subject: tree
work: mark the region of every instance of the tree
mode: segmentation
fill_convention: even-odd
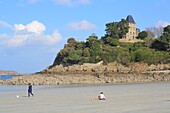
[[[85,48],[83,52],[83,56],[86,57],[90,57],[90,55],[89,48]]]
[[[154,32],[149,29],[151,28],[146,28],[146,31],[148,35],[147,38],[154,38],[155,36],[155,34],[153,33]]]
[[[146,38],[144,41],[145,46],[150,48],[151,47],[153,42],[154,42],[155,38]]]
[[[109,37],[107,37],[106,40],[106,44],[108,44],[112,46],[118,46],[119,44],[119,43],[118,39],[113,38]]]
[[[67,43],[69,43],[64,46],[66,47],[75,47],[77,43],[77,41],[73,38],[68,38]]]
[[[68,52],[74,50],[74,48],[66,47],[65,48],[60,50],[60,51],[57,55],[57,56],[54,61],[53,66],[57,65],[65,63],[64,62],[64,58],[68,56]]]
[[[154,33],[157,39],[159,37],[163,34],[163,27],[154,27]]]
[[[90,48],[90,58],[89,59],[91,63],[95,63],[100,61],[101,59],[100,54],[102,51],[101,45],[101,41],[98,41],[94,43]]]
[[[164,30],[163,33],[168,33],[169,35],[170,31],[170,25],[169,25],[162,30]]]
[[[120,63],[127,66],[130,62],[130,55],[128,49],[121,47],[116,47],[113,49],[112,56],[113,57],[115,57],[115,60]]]
[[[84,49],[85,47],[85,42],[77,42],[76,47],[76,49]]]
[[[136,49],[138,50],[134,51],[133,56],[134,54],[134,61],[137,62],[141,62],[142,61],[147,63],[148,60],[151,59],[152,53],[149,49],[145,48],[139,48],[141,49]]]
[[[130,56],[129,52],[125,51],[123,51],[119,53],[117,57],[117,61],[122,64],[126,66],[128,66],[130,62],[131,57]]]
[[[168,26],[164,28],[164,31],[162,36],[161,36],[156,40],[152,43],[152,48],[158,49],[159,50],[170,51],[170,25],[168,25]]]
[[[118,28],[120,32],[119,34],[119,38],[121,38],[126,35],[127,32],[128,34],[129,29],[129,25],[127,20],[123,19],[121,19],[121,20],[118,24]]]
[[[101,57],[103,61],[104,65],[105,64],[112,62],[116,60],[116,56],[115,51],[114,53],[115,48],[117,48],[117,47],[113,47],[109,45],[105,45],[102,52],[101,53]]]
[[[78,64],[82,59],[82,50],[75,50],[73,49],[69,51],[67,57],[64,58],[63,61],[64,59],[64,64],[69,65],[74,64]]]
[[[116,39],[122,38],[125,34],[126,36],[126,32],[127,33],[129,28],[128,21],[124,19],[120,19],[122,20],[118,22],[111,22],[106,24],[106,30],[105,28],[106,33],[105,36],[108,37],[108,36],[114,38],[118,38]]]
[[[150,33],[149,34],[149,37],[154,38],[152,36],[156,37],[156,38],[160,37],[163,33],[163,27],[149,27],[151,28],[146,28],[146,32]]]
[[[159,39],[163,44],[164,42],[165,50],[170,51],[170,25],[168,25],[168,26],[164,28],[164,30],[163,34]]]
[[[97,40],[98,42],[98,37],[94,35],[89,36],[86,40],[88,45],[88,47],[92,46],[92,44],[94,44]]]
[[[112,23],[107,23],[106,26],[106,30],[105,28],[106,34],[106,36],[109,36],[115,38],[119,38],[117,26],[117,23],[115,22],[110,22]]]
[[[148,37],[146,36],[148,35],[146,31],[143,31],[139,33],[137,39],[141,39],[142,40]]]

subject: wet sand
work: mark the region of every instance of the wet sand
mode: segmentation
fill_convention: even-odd
[[[170,83],[154,83],[132,84],[124,84],[110,85],[112,84],[104,85],[85,85],[57,86],[33,86],[33,92],[35,96],[33,97],[27,97],[27,86],[0,86],[0,113],[170,113]],[[94,100],[102,90],[107,98],[106,101],[100,101]],[[18,98],[15,96],[17,95],[21,96]]]

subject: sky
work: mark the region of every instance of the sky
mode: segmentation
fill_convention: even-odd
[[[164,27],[170,23],[170,18],[169,14],[170,10],[169,3],[170,5],[170,0],[0,0],[0,70],[13,70],[22,73],[31,73],[38,72],[44,69],[53,64],[58,52],[62,49],[67,42],[67,38],[74,38],[78,41],[85,41],[91,34],[95,33],[99,38],[105,35],[105,24],[111,22],[117,22],[122,19],[126,19],[127,15],[132,15],[136,23],[138,28],[142,31],[149,27]]]

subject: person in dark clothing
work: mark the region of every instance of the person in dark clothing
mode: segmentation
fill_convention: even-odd
[[[30,97],[30,93],[33,97],[34,95],[32,92],[32,87],[31,83],[27,84],[29,85],[28,88],[28,97]]]

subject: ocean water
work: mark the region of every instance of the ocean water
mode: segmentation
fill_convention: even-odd
[[[117,84],[95,85],[72,85],[50,86],[33,86],[33,92],[35,96],[33,97],[27,97],[27,86],[4,86],[0,86],[1,91],[0,96],[0,113],[170,113],[170,82],[161,82],[159,83],[152,83],[130,84]],[[95,99],[101,91],[103,92],[106,97],[106,101],[100,101]],[[9,90],[1,90],[5,88],[5,87]],[[19,94],[19,98],[15,97]]]
[[[0,79],[5,80],[11,79],[12,78],[16,76],[17,75],[0,75]]]

